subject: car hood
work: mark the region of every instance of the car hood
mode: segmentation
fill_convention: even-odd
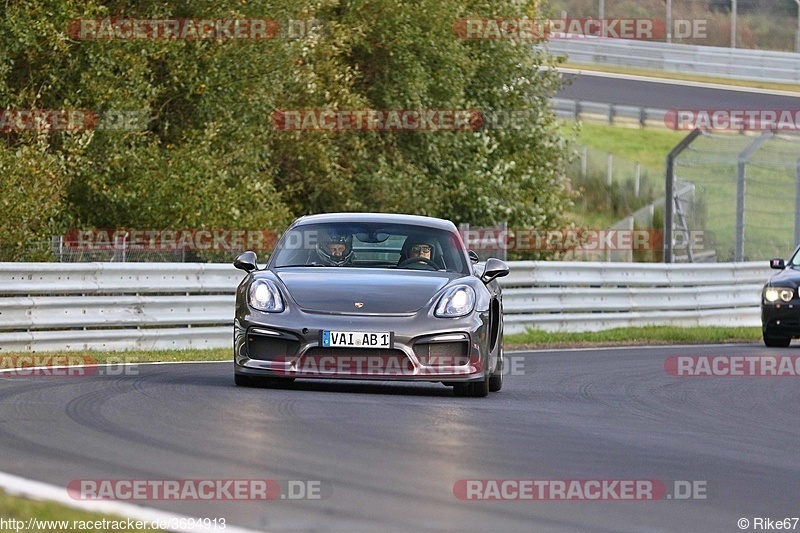
[[[787,267],[770,278],[768,285],[795,288],[800,287],[800,271],[790,267]]]
[[[433,296],[448,283],[462,274],[452,273],[356,268],[301,267],[281,269],[274,272],[296,303],[304,310],[315,312],[365,314],[406,314],[415,312],[427,305]]]

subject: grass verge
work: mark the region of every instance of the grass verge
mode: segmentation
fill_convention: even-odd
[[[761,330],[757,327],[699,327],[687,328],[671,326],[646,326],[633,328],[619,328],[593,332],[549,332],[541,330],[533,330],[520,334],[507,335],[504,340],[506,349],[581,347],[614,346],[629,346],[663,344],[707,344],[730,343],[749,343],[761,341]]]
[[[688,132],[654,128],[630,128],[586,122],[582,122],[578,139],[580,143],[602,151],[609,152],[628,160],[633,161],[660,172],[662,181],[666,166],[666,156],[677,144],[687,136]],[[572,129],[571,121],[567,129]]]
[[[0,352],[0,368],[8,368],[17,363],[18,358],[22,356],[35,356],[31,364],[35,366],[38,360],[47,365],[74,364],[116,364],[146,362],[214,361],[232,360],[232,348],[214,349],[161,350],[119,351],[95,351],[91,350],[52,352]]]
[[[786,91],[800,94],[800,85],[789,83],[781,83],[752,80],[744,80],[689,74],[653,69],[645,69],[629,67],[622,67],[611,65],[596,65],[568,62],[562,65],[567,68],[589,71],[636,75],[650,77],[667,78],[672,80],[693,81],[751,88]]]
[[[541,330],[530,330],[526,333],[507,335],[504,340],[506,349],[520,349],[532,347],[615,346],[657,344],[701,344],[724,343],[748,343],[761,341],[761,330],[757,327],[699,327],[687,328],[671,326],[646,326],[642,327],[621,328],[592,332],[549,332]],[[232,359],[231,349],[223,349],[107,352],[95,351],[35,353],[19,352],[10,352],[0,356],[0,368],[9,368],[18,356],[36,355],[47,361],[49,357],[70,357],[70,361],[79,363],[86,360],[99,363],[113,363],[203,361],[227,361]]]
[[[71,531],[118,532],[128,526],[128,519],[115,515],[108,515],[79,510],[50,501],[40,501],[12,495],[0,490],[0,515],[6,522],[6,529],[20,531]],[[16,528],[8,525],[11,519],[18,521]],[[135,531],[158,531],[147,527]]]

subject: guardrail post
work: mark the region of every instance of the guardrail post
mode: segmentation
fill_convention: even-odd
[[[609,104],[608,109],[608,122],[610,126],[614,123],[614,118],[616,114],[615,104]]]
[[[644,107],[640,107],[639,110],[639,123],[641,127],[645,127],[646,126],[647,114],[647,109]]]
[[[674,263],[673,244],[673,222],[675,202],[674,181],[674,164],[676,159],[703,131],[699,129],[695,129],[670,151],[666,158],[665,211],[663,235],[663,263]]]
[[[737,200],[736,223],[736,229],[734,253],[734,262],[740,262],[744,261],[744,217],[746,186],[746,166],[753,153],[765,142],[774,135],[772,132],[765,132],[746,147],[738,156],[737,173]]]

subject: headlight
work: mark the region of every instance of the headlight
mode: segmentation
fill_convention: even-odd
[[[789,302],[793,297],[793,289],[789,288],[775,287],[768,287],[764,289],[764,298],[769,302],[775,302],[781,300],[784,302]]]
[[[249,289],[249,305],[254,308],[262,311],[273,312],[282,312],[285,308],[279,291],[273,282],[266,280],[256,280],[251,285]]]
[[[459,317],[469,314],[474,309],[476,297],[473,287],[462,285],[453,287],[443,294],[438,303],[434,312],[435,316],[445,318]]]

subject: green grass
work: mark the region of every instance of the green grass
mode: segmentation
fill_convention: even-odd
[[[660,172],[662,177],[665,170],[667,154],[689,133],[684,131],[675,131],[658,128],[632,128],[583,122],[577,141],[582,144],[596,149],[605,151],[633,162],[638,162],[652,170]],[[565,128],[571,129],[572,125],[568,124]]]
[[[553,346],[595,344],[625,345],[660,344],[696,344],[746,342],[757,342],[761,340],[761,330],[757,327],[702,327],[686,328],[671,326],[648,326],[635,328],[619,328],[593,332],[551,332],[529,329],[527,333],[507,335],[504,340],[508,349],[515,346]]]
[[[0,516],[7,521],[13,519],[25,522],[32,517],[40,520],[57,521],[68,521],[68,528],[62,528],[55,524],[51,528],[44,527],[27,529],[27,523],[19,531],[85,531],[90,529],[97,532],[118,532],[123,529],[113,528],[113,522],[109,523],[108,521],[118,521],[127,523],[127,519],[114,515],[107,515],[79,510],[50,501],[40,501],[12,495],[0,490]],[[81,525],[101,525],[97,528],[91,527],[80,528]],[[76,524],[75,521],[84,522],[92,521],[92,524]],[[14,529],[7,526],[5,530],[14,531]],[[101,523],[105,518],[106,524]],[[109,526],[104,528],[103,525]]]
[[[515,345],[528,345],[557,346],[567,343],[575,343],[640,344],[648,342],[673,343],[688,343],[755,342],[761,339],[760,327],[749,328],[703,327],[687,328],[668,326],[648,326],[642,327],[612,329],[596,332],[548,332],[540,330],[531,330],[523,334],[506,335],[505,340],[507,347]],[[225,361],[232,360],[232,351],[226,349],[192,350],[104,352],[98,351],[64,352],[48,352],[35,354],[44,358],[54,355],[68,355],[79,362],[81,358],[90,358],[95,362],[126,363],[164,361],[174,362],[187,361]],[[0,364],[10,362],[16,355],[31,355],[28,353],[10,352],[0,356]]]
[[[143,362],[169,362],[192,361],[219,361],[232,360],[233,355],[232,348],[216,349],[159,350],[123,351],[96,351],[92,350],[51,352],[6,352],[0,351],[0,368],[7,368],[14,364],[14,357],[34,355],[45,364],[60,365],[68,357],[69,364],[102,364],[106,363],[115,364]],[[48,363],[47,358],[53,359],[52,363]]]

